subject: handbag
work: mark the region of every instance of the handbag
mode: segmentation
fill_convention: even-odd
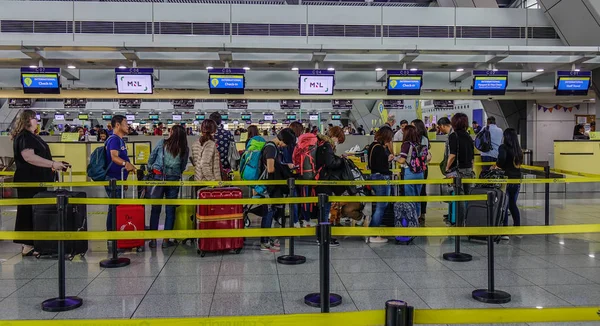
[[[238,168],[241,157],[236,147],[235,142],[231,141],[229,143],[228,155],[228,159],[232,170],[237,170]]]

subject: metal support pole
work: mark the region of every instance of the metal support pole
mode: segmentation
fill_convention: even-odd
[[[489,235],[487,240],[488,244],[488,289],[479,289],[472,292],[472,297],[477,300],[484,303],[499,304],[507,303],[511,301],[511,296],[508,292],[500,291],[495,289],[494,268],[494,236]],[[495,199],[493,192],[487,192],[487,205],[488,227],[494,226],[494,210],[493,208]]]
[[[128,266],[130,263],[130,258],[118,257],[117,244],[117,240],[111,240],[112,258],[100,261],[100,267],[105,268],[116,268]],[[117,218],[116,205],[109,205],[109,209],[111,210],[112,214],[112,223],[113,231],[117,231]],[[112,179],[109,181],[109,185],[111,193],[111,198],[117,198],[116,193],[117,190],[116,179]]]
[[[289,242],[289,250],[288,255],[283,255],[278,257],[277,260],[278,263],[286,265],[295,265],[302,264],[306,262],[306,257],[294,254],[294,241],[295,241],[294,237],[290,237]],[[292,230],[294,227],[295,207],[296,208],[298,204],[290,204],[290,213],[289,226]],[[296,190],[294,178],[288,179],[288,184],[290,197],[292,197]],[[286,227],[283,224],[282,227]]]
[[[448,261],[459,262],[467,262],[472,260],[472,255],[460,252],[460,243],[461,239],[460,236],[455,236],[455,251],[450,253],[443,253],[443,259]],[[459,210],[457,206],[460,205],[464,205],[460,202],[455,201],[450,204],[455,207],[449,214],[449,218],[451,213],[453,214],[456,222],[455,227],[464,227],[464,218],[463,214],[465,210]],[[462,185],[461,178],[457,176],[454,180],[454,195],[460,195],[459,189],[462,189]]]
[[[325,194],[318,194],[318,203],[320,212],[319,217],[318,235],[320,247],[320,265],[320,293],[312,293],[305,296],[305,304],[314,307],[320,307],[322,313],[330,313],[330,307],[334,307],[340,305],[342,302],[342,298],[340,295],[330,292],[330,254],[331,226],[328,217],[328,212],[326,212],[325,208],[328,203],[328,196]]]
[[[545,224],[546,226],[550,225],[550,185],[547,181],[545,184],[545,213]],[[550,178],[550,169],[549,165],[544,167],[545,178],[548,179]]]
[[[410,306],[405,302],[400,300],[388,300],[385,304],[385,326],[413,326],[413,320],[414,308]]]
[[[66,297],[65,253],[64,242],[63,240],[58,240],[58,283],[59,297],[46,300],[42,303],[42,310],[50,312],[59,312],[72,310],[81,306],[83,301],[81,298],[74,296],[70,297]],[[63,194],[59,194],[57,197],[58,225],[58,231],[65,232],[65,222],[67,217],[68,197]]]

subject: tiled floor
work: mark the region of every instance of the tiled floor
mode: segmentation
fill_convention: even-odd
[[[67,294],[81,296],[85,304],[77,310],[58,314],[40,311],[39,303],[57,295],[57,262],[49,259],[22,258],[19,253],[19,246],[7,241],[0,242],[0,319],[125,318],[282,314],[320,312],[302,303],[305,295],[319,290],[319,274],[318,247],[313,240],[302,239],[296,243],[296,252],[307,257],[306,264],[294,266],[276,264],[277,254],[259,251],[256,239],[248,239],[242,254],[209,254],[201,259],[193,247],[181,245],[177,248],[148,250],[142,253],[125,253],[132,263],[129,267],[107,270],[99,267],[98,262],[107,257],[105,242],[92,242],[90,251],[84,259],[78,257],[72,262],[67,262]],[[418,308],[480,308],[584,306],[600,304],[600,234],[595,234],[514,237],[495,247],[497,288],[512,293],[512,301],[499,307],[479,303],[471,298],[472,290],[487,287],[487,246],[483,243],[462,241],[462,250],[473,255],[473,261],[465,263],[447,262],[442,259],[442,254],[454,250],[454,239],[439,237],[417,239],[415,246],[396,246],[392,244],[366,244],[359,238],[340,239],[341,247],[331,249],[331,290],[343,296],[343,304],[331,311],[349,311],[383,309],[386,299],[401,299]],[[566,200],[559,194],[552,199],[551,224],[600,223],[600,199],[593,199],[593,195],[582,194]],[[543,225],[543,203],[540,196],[521,195],[523,225]],[[442,226],[443,204],[429,204],[428,226]],[[13,230],[15,209],[3,208],[0,221],[2,230]],[[90,213],[90,230],[100,230],[104,224],[104,217],[99,213]],[[583,322],[562,325],[592,325]],[[95,211],[102,211],[103,207],[95,207]],[[530,324],[544,326],[556,324]]]

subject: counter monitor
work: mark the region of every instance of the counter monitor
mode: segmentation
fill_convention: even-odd
[[[420,95],[422,84],[422,76],[420,75],[398,76],[400,75],[389,75],[387,82],[387,95]]]
[[[222,121],[228,121],[229,119],[228,120],[228,115],[226,114],[222,114],[221,117]]]
[[[135,115],[127,114],[126,117],[126,119],[128,122],[135,121]]]
[[[107,121],[108,121],[112,120],[112,115],[102,115],[102,120]]]
[[[331,115],[331,119],[334,120],[341,120],[341,115],[336,114],[332,114],[334,115]]]
[[[182,116],[178,114],[174,114],[173,116],[172,114],[172,120],[175,121],[180,121],[182,120]]]
[[[205,115],[203,114],[198,114],[200,115],[196,115],[195,118],[196,120],[201,121],[205,120]]]
[[[272,121],[273,119],[273,115],[271,114],[265,114],[264,116],[264,120],[267,121]]]
[[[246,120],[246,124],[249,125],[253,124],[252,123],[252,121],[250,120]]]
[[[495,76],[489,75],[491,76],[473,76],[473,95],[505,95],[508,82],[508,76],[499,75]]]
[[[277,120],[273,120],[272,119],[271,124],[276,124],[279,122]]]
[[[121,74],[117,73],[116,76],[117,92],[120,94],[153,94],[153,74]]]
[[[251,114],[242,114],[241,116],[241,120],[242,120],[246,121],[251,120]]]
[[[559,76],[557,82],[556,95],[574,95],[583,96],[587,95],[590,87],[591,81],[590,83],[591,77],[587,76],[567,76],[569,77]]]
[[[150,120],[154,121],[159,120],[159,115],[157,114],[150,114],[148,118],[148,120]]]
[[[87,114],[79,114],[78,117],[79,120],[87,120],[89,119],[89,115]]]
[[[60,94],[60,79],[58,73],[21,73],[21,83],[23,87],[23,92],[26,94]]]
[[[334,89],[334,75],[299,75],[299,95],[333,95]]]
[[[289,120],[295,121],[296,119],[296,114],[288,114],[286,118]]]
[[[244,94],[245,84],[245,76],[242,74],[211,74],[208,79],[210,94]]]
[[[54,120],[60,121],[64,121],[65,119],[65,118],[64,114],[55,114],[54,116]]]
[[[319,121],[319,115],[315,114],[311,114],[310,116],[309,114],[309,120],[312,121]]]

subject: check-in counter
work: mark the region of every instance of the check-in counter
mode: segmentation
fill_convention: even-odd
[[[556,140],[554,143],[554,168],[556,169],[580,172],[600,175],[600,146],[600,140]]]

